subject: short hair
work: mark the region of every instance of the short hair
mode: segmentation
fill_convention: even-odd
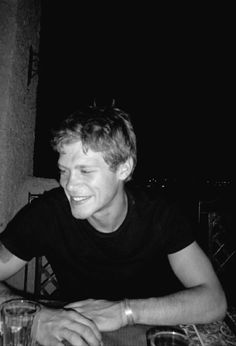
[[[62,121],[58,128],[53,131],[52,148],[60,153],[63,145],[79,141],[81,141],[85,153],[90,149],[96,152],[101,152],[104,160],[109,166],[112,171],[116,171],[120,164],[125,163],[129,157],[133,159],[133,168],[131,173],[126,180],[130,180],[137,162],[137,155],[136,136],[131,121],[130,115],[119,108],[114,108],[113,106],[103,107],[91,106],[74,112]]]

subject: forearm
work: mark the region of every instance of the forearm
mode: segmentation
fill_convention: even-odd
[[[20,296],[20,295],[16,293],[16,292],[3,282],[0,282],[0,303],[1,305],[4,301],[15,298],[19,298]]]
[[[156,324],[163,325],[169,325],[191,323],[207,323],[218,319],[222,319],[224,316],[226,308],[226,300],[223,292],[219,292],[216,296],[213,296],[211,291],[204,286],[200,286],[188,289],[187,289],[165,297],[154,298],[135,300],[130,300],[130,306],[133,312],[135,323],[152,325]]]

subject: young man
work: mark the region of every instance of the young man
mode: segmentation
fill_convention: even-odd
[[[84,345],[84,341],[91,346],[99,345],[101,341],[101,331],[108,331],[117,329],[131,323],[154,325],[209,322],[224,317],[226,310],[226,300],[225,295],[209,260],[195,241],[190,225],[174,205],[170,205],[160,197],[150,200],[146,194],[130,187],[129,181],[136,166],[136,139],[129,115],[119,109],[90,107],[76,112],[64,120],[54,135],[53,145],[59,154],[58,165],[60,172],[60,187],[47,192],[20,211],[0,236],[2,247],[0,253],[0,279],[3,281],[22,267],[34,256],[45,255],[51,264],[58,280],[62,300],[68,302],[64,309],[57,310],[42,308],[38,315],[38,327],[37,338],[44,345],[62,345],[61,340],[66,339],[73,345]],[[2,301],[8,296],[2,285]]]

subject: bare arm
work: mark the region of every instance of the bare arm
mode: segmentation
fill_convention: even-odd
[[[225,295],[211,264],[207,257],[195,242],[184,249],[176,253],[169,255],[170,264],[175,274],[183,284],[185,289],[170,295],[162,297],[151,297],[147,299],[130,300],[130,305],[133,312],[135,323],[153,325],[157,324],[162,325],[169,325],[189,323],[207,323],[224,317],[227,308]],[[87,300],[88,301],[78,302],[68,305],[74,308],[79,312],[95,321],[101,331],[117,329],[127,324],[127,319],[124,313],[124,302],[114,302]]]
[[[169,296],[156,298],[151,298],[147,300],[131,301],[131,305],[134,311],[137,323],[158,324],[200,323],[206,323],[223,318],[226,312],[227,306],[225,294],[208,258],[195,242],[179,252],[169,255],[169,261],[174,272],[185,287],[185,289]]]

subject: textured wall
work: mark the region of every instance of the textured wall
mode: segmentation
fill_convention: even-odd
[[[41,8],[40,5],[40,0],[1,0],[0,3],[0,232],[5,228],[6,224],[12,216],[14,203],[17,191],[22,183],[28,175],[32,175],[33,169],[34,135],[35,129],[36,107],[36,98],[38,79],[37,75],[32,79],[30,85],[27,86],[29,55],[30,45],[37,53],[39,49],[40,21]]]

